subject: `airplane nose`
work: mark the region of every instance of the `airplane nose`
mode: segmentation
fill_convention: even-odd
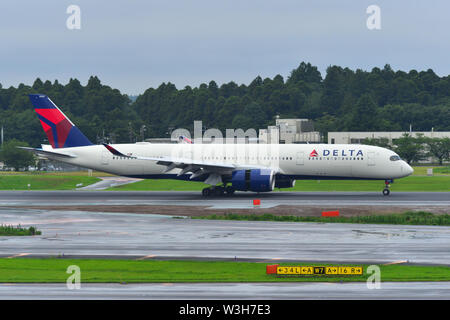
[[[412,167],[408,164],[405,162],[404,161],[403,170],[408,176],[412,174],[414,171]]]

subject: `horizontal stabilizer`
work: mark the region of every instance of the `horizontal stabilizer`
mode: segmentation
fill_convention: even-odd
[[[45,150],[37,148],[21,147],[16,147],[39,155],[58,157],[71,158],[76,158],[76,156],[72,154],[67,153],[63,153]]]

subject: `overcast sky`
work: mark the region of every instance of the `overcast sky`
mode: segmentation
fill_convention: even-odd
[[[450,0],[425,1],[407,0],[368,1],[362,0],[270,0],[188,0],[159,0],[116,0],[39,0],[1,0],[0,5],[0,83],[5,87],[21,83],[32,84],[36,77],[66,83],[72,76],[85,84],[90,75],[97,75],[103,83],[119,89],[124,93],[135,94],[169,81],[181,88],[187,85],[194,86],[214,80],[220,85],[225,82],[234,81],[247,84],[257,76],[270,77],[280,74],[285,78],[302,60],[317,65],[324,76],[327,66],[332,65],[369,70],[376,66],[383,67],[387,62],[396,70],[424,70],[431,68],[441,76],[450,74]],[[81,8],[81,30],[70,30],[66,27],[67,7],[73,3]],[[377,4],[381,9],[381,30],[369,30],[366,25],[368,5]]]

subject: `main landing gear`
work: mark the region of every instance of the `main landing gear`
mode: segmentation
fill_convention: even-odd
[[[235,190],[232,186],[215,186],[211,187],[205,188],[202,190],[202,196],[205,197],[209,197],[214,196],[218,197],[223,196],[225,195],[230,196],[234,194]]]
[[[393,183],[393,180],[385,180],[385,188],[383,190],[383,194],[384,196],[388,196],[390,193],[390,183]]]

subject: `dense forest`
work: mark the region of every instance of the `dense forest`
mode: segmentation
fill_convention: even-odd
[[[248,85],[231,82],[219,86],[213,81],[194,88],[187,86],[181,90],[171,83],[163,83],[157,88],[149,88],[134,101],[118,90],[102,84],[98,77],[92,75],[85,87],[76,79],[71,79],[65,86],[56,80],[52,82],[36,79],[32,86],[21,84],[17,87],[3,88],[0,83],[0,124],[5,128],[5,140],[14,138],[38,147],[46,138],[27,95],[31,93],[47,94],[85,134],[94,143],[106,139],[111,142],[123,142],[138,141],[143,138],[168,136],[170,130],[181,127],[192,130],[194,120],[202,120],[205,128],[260,128],[273,124],[276,114],[283,118],[309,118],[315,120],[316,130],[325,133],[329,131],[397,131],[408,130],[411,123],[415,131],[450,131],[450,76],[440,77],[430,69],[426,71],[395,71],[387,64],[383,69],[373,68],[370,72],[359,69],[355,71],[337,66],[329,66],[324,78],[315,66],[303,62],[285,79],[279,74],[272,79],[257,77]]]

